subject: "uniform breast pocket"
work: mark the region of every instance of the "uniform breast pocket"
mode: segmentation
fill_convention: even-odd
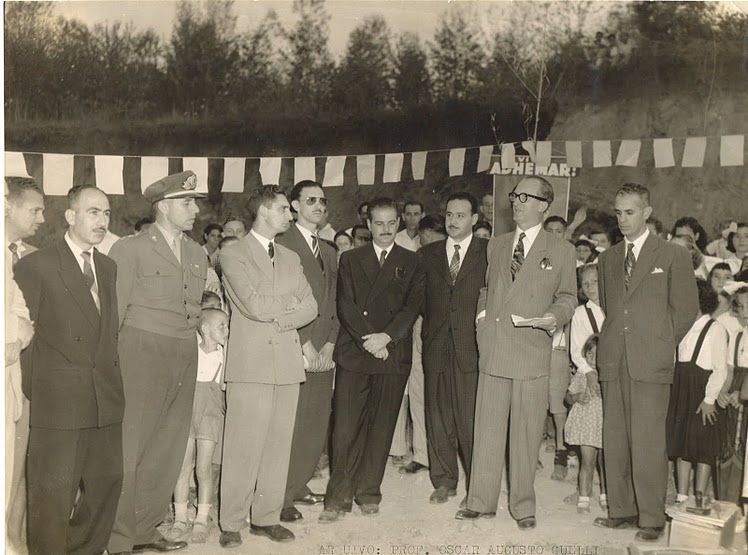
[[[161,266],[147,266],[143,268],[139,281],[149,297],[160,299],[166,298],[172,296],[175,283],[179,281],[178,270],[167,265]]]
[[[207,276],[207,266],[195,263],[191,263],[188,270],[185,275],[187,281],[186,286],[191,296],[199,302],[205,287]]]

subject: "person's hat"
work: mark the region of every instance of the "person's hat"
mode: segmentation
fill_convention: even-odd
[[[195,191],[197,184],[197,178],[194,172],[188,170],[180,173],[167,176],[149,185],[144,192],[145,198],[152,204],[165,199],[192,198],[206,198],[207,194]]]

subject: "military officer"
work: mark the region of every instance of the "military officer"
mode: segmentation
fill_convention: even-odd
[[[117,286],[120,324],[119,349],[125,392],[126,406],[123,424],[124,480],[115,524],[108,547],[110,554],[149,551],[165,552],[186,547],[187,543],[166,540],[157,529],[174,489],[185,451],[190,422],[197,368],[197,344],[195,335],[199,317],[201,296],[205,285],[208,261],[202,248],[183,233],[192,229],[199,210],[195,199],[206,195],[196,192],[197,181],[194,172],[186,171],[163,178],[147,187],[144,195],[154,206],[155,222],[140,234],[124,238],[111,247],[110,255],[118,264]]]

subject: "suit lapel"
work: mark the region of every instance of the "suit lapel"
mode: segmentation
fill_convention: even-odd
[[[269,279],[274,279],[274,268],[273,263],[270,259],[268,253],[259,241],[250,232],[244,237],[246,247],[248,251],[248,259],[254,262]]]
[[[510,287],[509,295],[521,284],[528,280],[534,269],[540,267],[540,263],[547,253],[547,232],[541,229],[531,247],[514,281]],[[508,263],[511,268],[512,253],[510,253]],[[511,250],[511,241],[508,246]],[[511,272],[509,278],[511,282]]]
[[[660,242],[650,234],[643,244],[636,262],[628,290],[628,295],[631,295],[636,288],[640,285],[646,275],[650,274],[654,267],[656,256],[656,252]]]
[[[402,248],[397,245],[393,245],[385,261],[384,265],[380,268],[374,252],[373,259],[377,268],[377,273],[366,301],[367,304],[385,290],[394,278],[395,272],[395,268],[401,263],[400,250]],[[372,245],[371,251],[374,250]]]
[[[100,316],[90,290],[85,284],[83,274],[72,252],[64,240],[57,245],[60,258],[60,274],[63,282],[71,295],[79,305],[82,312],[93,328],[98,331],[100,323]]]
[[[150,235],[151,243],[153,250],[170,263],[176,267],[180,267],[180,263],[177,259],[163,234],[161,232],[156,225],[151,225],[147,228]]]
[[[429,264],[436,268],[438,273],[447,284],[451,285],[452,283],[451,275],[449,269],[450,260],[448,258],[446,254],[446,239],[435,244],[438,245],[434,248],[434,252],[431,256],[431,260],[429,260]]]
[[[380,267],[372,244],[360,247],[360,251],[355,251],[356,254],[364,274],[369,282],[370,286],[373,286],[379,273]]]
[[[479,261],[480,256],[477,238],[473,237],[465,254],[458,274],[455,283],[460,282],[471,270]]]
[[[311,276],[316,281],[320,284],[324,282],[324,274],[310,247],[301,231],[293,224],[290,230],[291,233],[289,237],[295,244],[294,250],[299,255],[304,271],[305,275]]]
[[[625,242],[621,241],[609,249],[610,256],[612,267],[612,274],[614,285],[616,289],[623,298],[627,294],[626,290],[624,276],[625,271],[624,267],[625,251]]]

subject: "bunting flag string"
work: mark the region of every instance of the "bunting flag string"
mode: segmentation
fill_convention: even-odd
[[[565,153],[567,166],[571,168],[597,168],[653,166],[657,168],[702,168],[706,165],[728,167],[745,166],[745,135],[725,135],[721,136],[579,141],[522,141],[482,146],[395,153],[291,157],[225,157],[132,156],[22,152],[5,152],[6,175],[32,176],[40,182],[45,193],[51,195],[65,195],[73,184],[92,183],[110,194],[123,194],[127,191],[140,190],[168,174],[182,170],[193,170],[197,176],[199,192],[208,192],[210,182],[213,189],[226,193],[241,193],[259,184],[299,181],[305,179],[314,180],[331,187],[372,185],[376,183],[397,183],[424,180],[433,166],[447,161],[449,177],[512,170],[516,165],[515,157],[524,150],[537,168],[550,166],[551,155]]]

